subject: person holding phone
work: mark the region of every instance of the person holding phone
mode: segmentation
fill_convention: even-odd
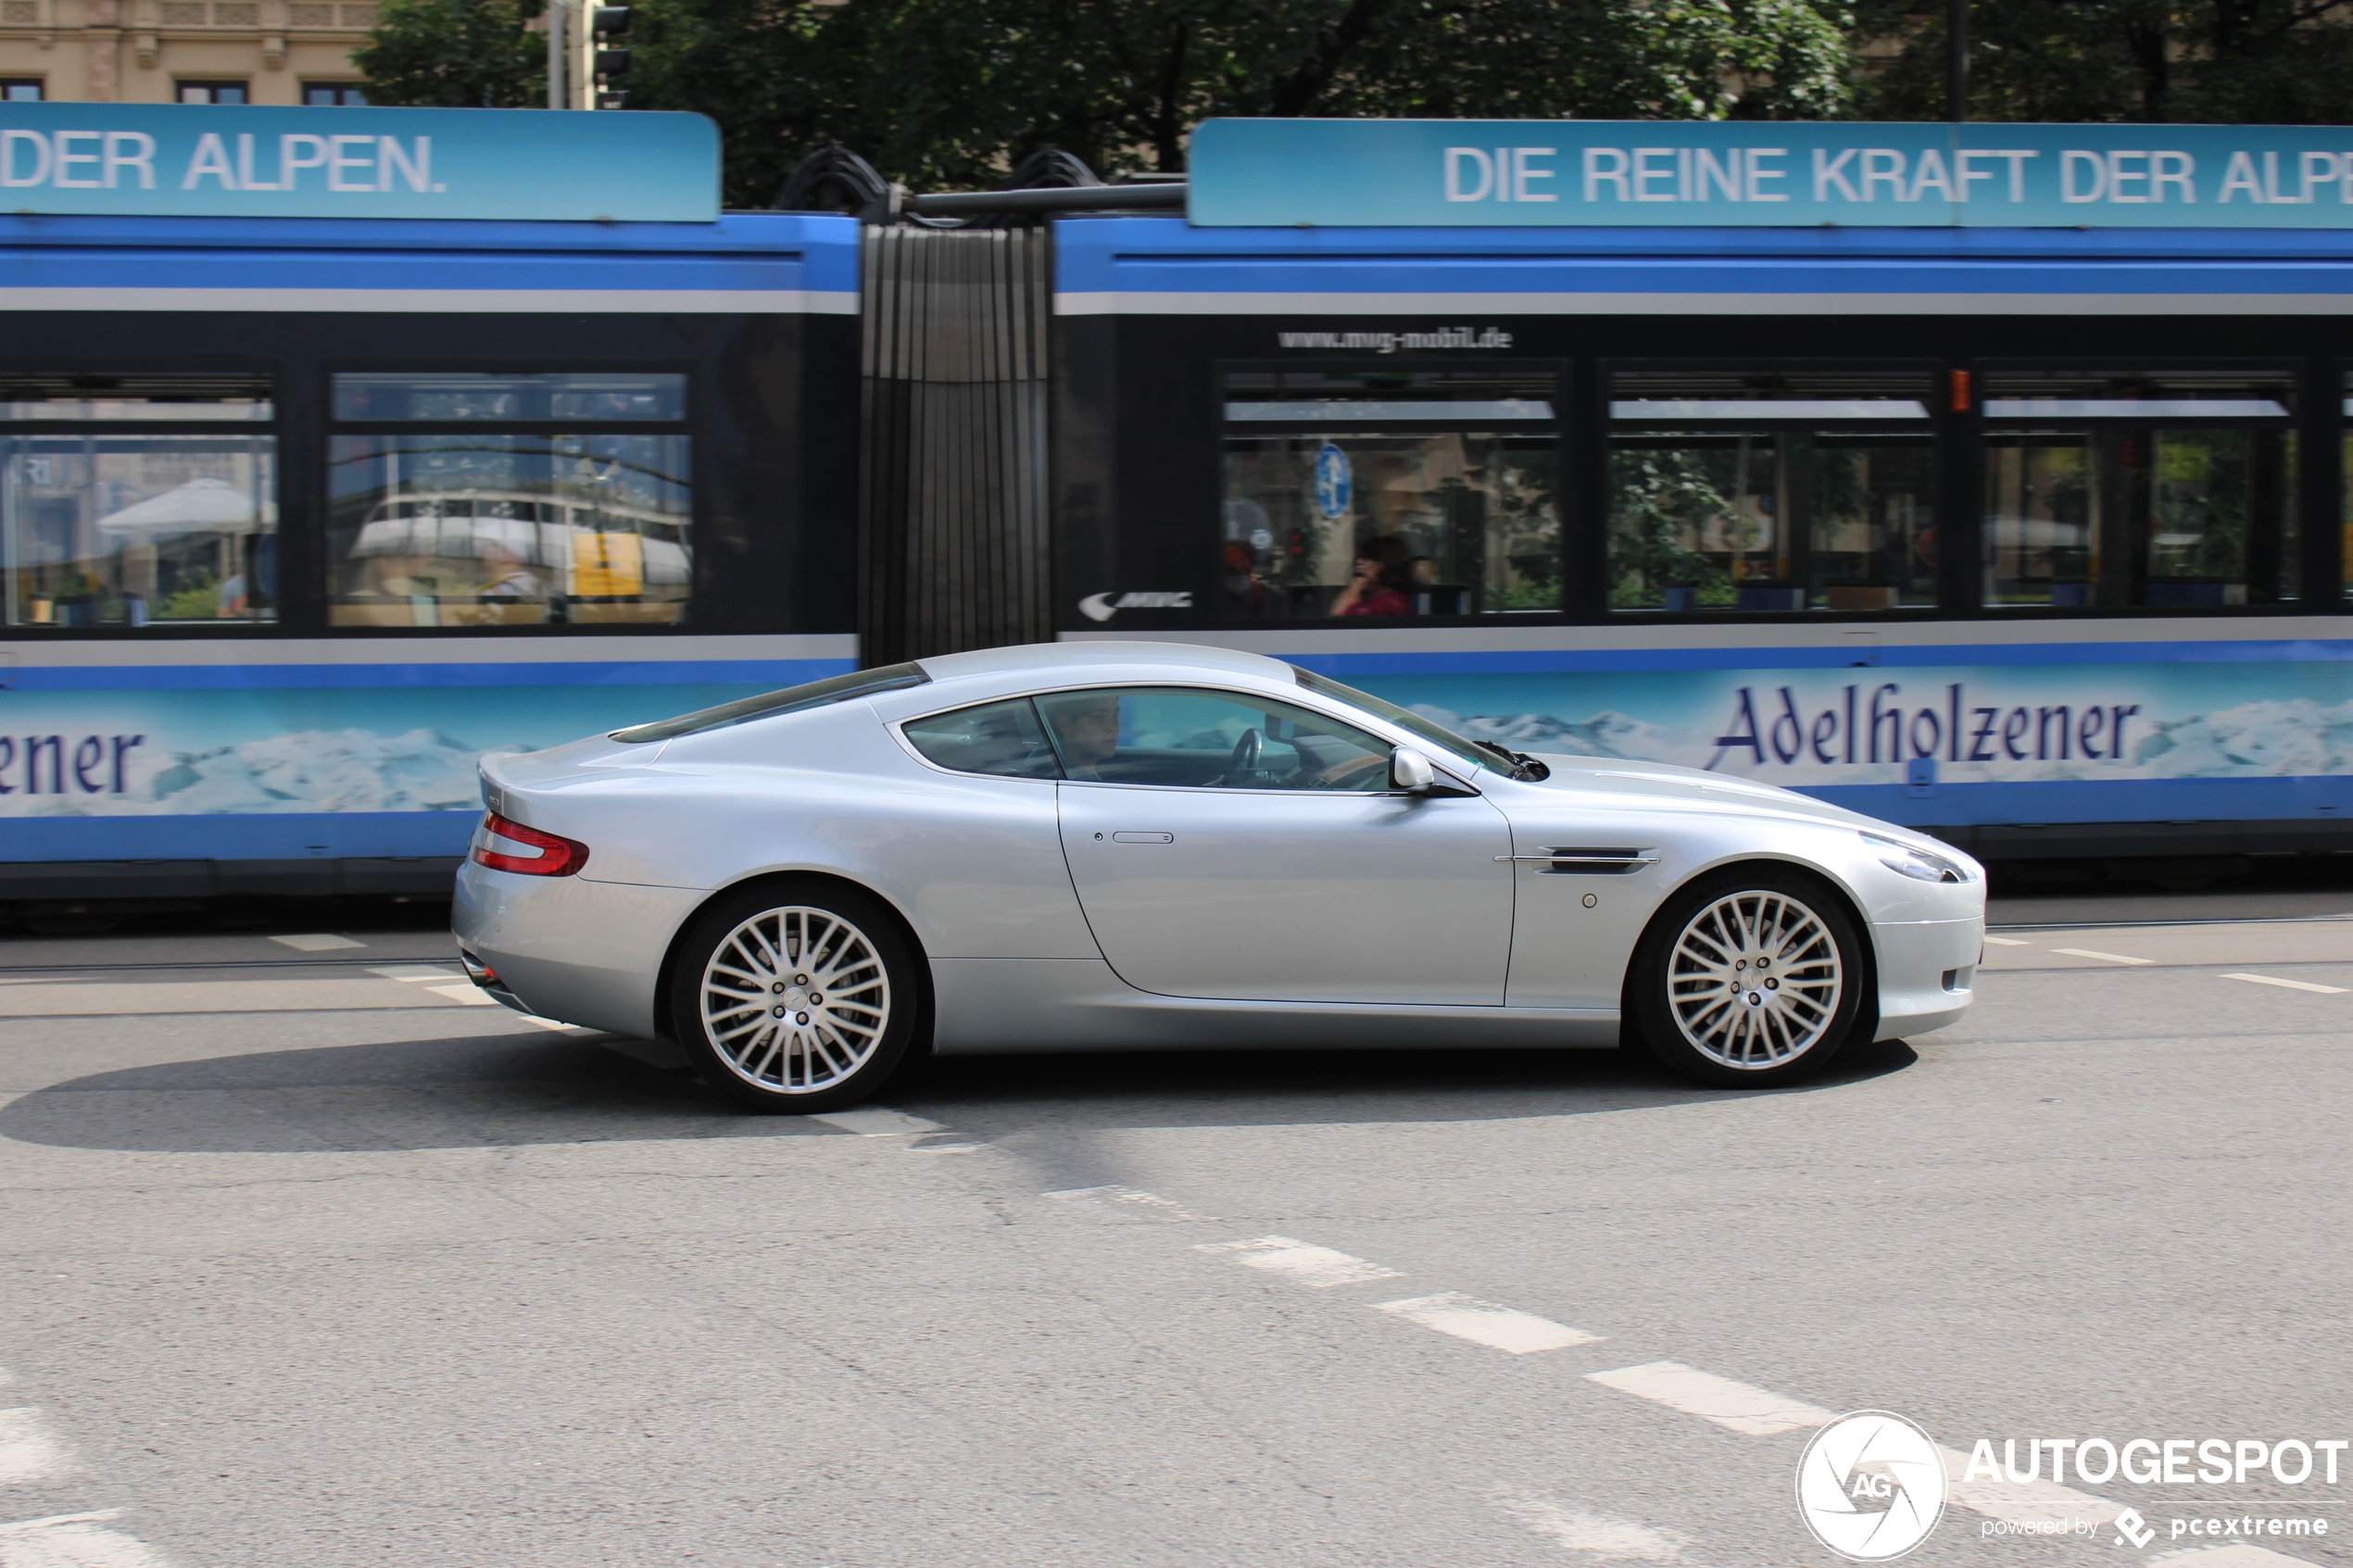
[[[1406,616],[1413,612],[1411,566],[1403,541],[1392,535],[1380,535],[1366,539],[1357,551],[1353,577],[1335,600],[1330,612],[1333,617],[1376,617]]]

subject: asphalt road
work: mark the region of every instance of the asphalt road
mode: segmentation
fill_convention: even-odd
[[[1767,1095],[1694,1090],[1623,1053],[1087,1057],[937,1064],[877,1109],[827,1122],[736,1115],[683,1073],[470,1000],[440,934],[359,932],[295,948],[258,935],[0,943],[0,1566],[211,1568],[1250,1564],[1826,1564],[1793,1492],[1801,1453],[1827,1416],[1868,1407],[1907,1416],[1956,1454],[2035,1439],[2321,1441],[2353,1437],[2346,1132],[2353,1102],[2353,897],[2294,906],[2299,919],[2198,924],[2231,900],[2175,898],[2010,909],[1965,1025],[1853,1054],[1824,1084]],[[2264,1466],[2219,1485],[1957,1480],[1942,1523],[1906,1563],[2040,1565],[2353,1563],[2353,1452],[2293,1486]],[[2269,1522],[2318,1519],[2326,1537],[2270,1535]],[[2122,1506],[2157,1533],[2117,1545]]]

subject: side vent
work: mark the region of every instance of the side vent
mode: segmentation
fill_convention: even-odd
[[[1511,860],[1532,862],[1541,874],[1618,875],[1628,874],[1658,862],[1660,858],[1655,849],[1610,847],[1543,846],[1538,853],[1510,856]]]

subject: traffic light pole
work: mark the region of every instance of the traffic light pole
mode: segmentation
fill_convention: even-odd
[[[547,14],[547,108],[562,109],[568,107],[565,26],[566,0],[548,0]]]
[[[1947,79],[1948,119],[1954,123],[1963,123],[1969,119],[1969,0],[1948,0]]]

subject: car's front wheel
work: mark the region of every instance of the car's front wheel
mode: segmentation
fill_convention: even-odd
[[[673,972],[671,1007],[673,1035],[713,1085],[741,1104],[760,1110],[803,1113],[834,1110],[863,1098],[890,1075],[909,1049],[918,1007],[913,953],[878,900],[831,884],[768,885],[721,900],[699,916],[682,942]]]
[[[1640,947],[1629,977],[1628,1010],[1644,1043],[1666,1064],[1688,1078],[1714,1085],[1770,1086],[1818,1073],[1876,1012],[1865,994],[1869,981],[1860,941],[1850,915],[1811,878],[1767,865],[1751,865],[1700,879],[1663,905]]]

